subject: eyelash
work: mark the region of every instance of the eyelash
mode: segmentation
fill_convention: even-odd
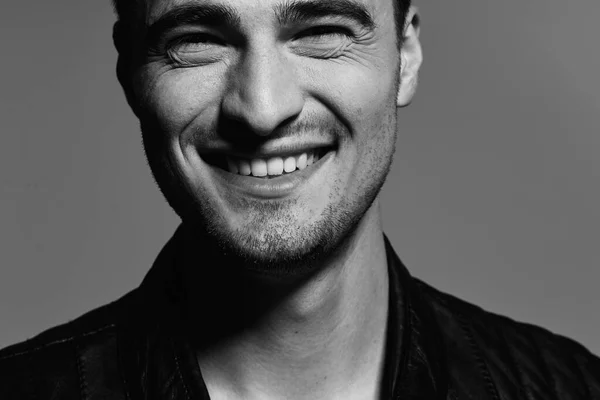
[[[350,37],[354,37],[354,34],[348,29],[343,27],[335,26],[318,26],[313,28],[310,28],[299,33],[295,38],[300,38],[308,36],[324,36],[330,34],[339,34]]]
[[[324,36],[330,34],[338,34],[353,38],[355,35],[347,28],[336,26],[319,26],[307,29],[294,36],[294,39],[300,39],[304,37],[315,36]],[[172,48],[182,44],[189,43],[210,42],[221,45],[226,43],[215,35],[204,33],[191,34],[173,40],[169,42],[167,47],[172,49]]]
[[[197,33],[193,34],[190,34],[173,40],[169,42],[167,47],[172,48],[179,45],[189,43],[210,42],[221,45],[226,44],[222,40],[215,36],[207,33]]]

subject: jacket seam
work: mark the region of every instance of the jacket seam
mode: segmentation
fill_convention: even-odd
[[[79,387],[80,397],[82,400],[88,398],[87,393],[88,392],[87,387],[87,383],[85,377],[85,372],[86,374],[85,368],[83,364],[83,359],[79,344],[75,344],[76,362],[77,371],[79,379]]]
[[[456,311],[457,319],[462,330],[466,338],[481,374],[486,385],[486,389],[494,400],[501,400],[498,390],[491,376],[489,369],[478,348],[468,323],[460,312]]]
[[[109,324],[93,331],[83,333],[78,335],[74,335],[61,339],[57,340],[29,349],[20,352],[9,354],[3,357],[0,357],[0,361],[7,360],[18,356],[30,354],[35,352],[49,347],[55,345],[59,344],[66,343],[75,339],[86,337],[103,331],[111,328],[115,326],[115,324]]]
[[[177,352],[174,344],[172,339],[171,341],[171,346],[173,351],[176,368],[179,378],[181,381],[185,391],[186,399],[189,400],[191,399],[188,387],[181,371],[178,353]]]

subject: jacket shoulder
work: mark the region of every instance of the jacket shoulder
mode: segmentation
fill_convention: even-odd
[[[135,290],[116,301],[93,310],[67,323],[49,329],[28,340],[10,346],[0,350],[0,399],[17,399],[40,398],[80,398],[87,391],[89,376],[111,376],[117,371],[116,342],[117,327],[120,317],[126,309]]]
[[[466,362],[475,366],[488,393],[498,398],[505,398],[498,393],[512,393],[508,398],[555,398],[600,399],[600,359],[578,342],[535,325],[517,321],[505,316],[486,311],[480,307],[439,291],[417,279],[417,284],[432,307],[442,330],[447,351],[451,371],[458,380],[473,379],[460,376]]]

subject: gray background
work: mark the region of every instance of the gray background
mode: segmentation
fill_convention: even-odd
[[[418,2],[422,12],[425,59],[419,92],[414,105],[401,111],[402,126],[394,166],[383,193],[385,226],[391,240],[413,274],[442,289],[496,312],[539,324],[578,340],[600,354],[599,290],[600,170],[600,50],[600,0],[463,0],[423,1]],[[178,223],[155,186],[143,156],[137,123],[127,107],[114,75],[116,55],[111,42],[112,11],[107,1],[58,0],[2,3],[1,21],[0,196],[0,348],[114,299],[137,285]]]

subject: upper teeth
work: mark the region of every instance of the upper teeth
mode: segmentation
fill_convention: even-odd
[[[249,160],[245,159],[231,157],[227,156],[227,165],[230,172],[243,175],[252,175],[257,177],[274,176],[292,172],[297,169],[302,170],[318,160],[318,156],[314,150],[312,150],[295,156],[279,157],[274,157],[267,159],[262,159],[258,158]]]

